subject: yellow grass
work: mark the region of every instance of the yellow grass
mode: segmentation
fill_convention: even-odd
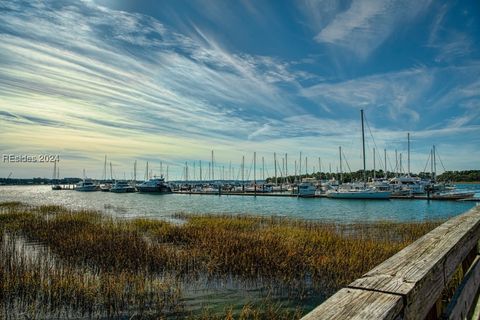
[[[176,218],[185,220],[184,224],[174,224],[164,221],[147,219],[117,220],[92,211],[72,211],[56,206],[31,207],[16,203],[2,203],[0,207],[1,256],[0,269],[0,304],[3,310],[30,310],[30,315],[97,316],[115,317],[120,315],[177,316],[182,315],[181,284],[201,276],[214,280],[232,276],[247,282],[260,279],[274,287],[285,288],[300,307],[295,311],[272,303],[248,304],[239,310],[226,309],[223,315],[212,315],[207,311],[190,317],[202,319],[286,319],[299,318],[303,311],[302,302],[313,294],[321,296],[329,295],[375,266],[435,227],[439,222],[400,223],[390,222],[338,224],[270,217],[213,215],[199,216],[178,214]],[[44,258],[32,257],[24,250],[15,245],[14,239],[22,239],[42,245],[51,255]]]

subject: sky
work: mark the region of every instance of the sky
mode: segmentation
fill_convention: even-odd
[[[438,152],[437,171],[480,169],[480,5],[479,1],[358,0],[344,1],[322,0],[259,1],[237,0],[182,0],[174,1],[110,0],[48,1],[0,1],[0,146],[1,150],[0,177],[52,177],[53,163],[16,163],[3,161],[3,155],[22,155],[59,154],[60,176],[81,177],[85,168],[87,176],[101,178],[106,154],[115,176],[131,178],[135,159],[138,167],[137,177],[143,177],[147,160],[154,175],[169,167],[170,179],[181,178],[187,161],[191,178],[198,177],[198,161],[202,160],[204,178],[213,149],[217,178],[232,164],[236,178],[243,155],[249,171],[256,151],[260,179],[263,156],[267,175],[272,175],[274,152],[280,168],[287,152],[288,173],[293,173],[301,153],[308,158],[307,171],[318,171],[320,158],[323,171],[338,171],[340,145],[343,151],[343,171],[356,171],[362,167],[360,109],[365,111],[367,168],[373,168],[373,147],[376,151],[376,166],[384,167],[384,148],[387,152],[387,168],[394,171],[396,150],[403,155],[403,167],[407,167],[407,132],[411,134],[411,172],[429,171],[428,158],[433,144]]]

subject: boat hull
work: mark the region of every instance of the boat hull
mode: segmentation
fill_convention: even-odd
[[[138,192],[143,193],[172,193],[172,192],[171,188],[163,186],[159,187],[141,186],[137,186],[137,188]]]
[[[97,191],[97,187],[95,186],[91,187],[89,186],[87,187],[75,187],[75,191],[86,192],[90,192]]]
[[[131,187],[127,187],[125,188],[112,188],[111,187],[110,192],[117,193],[131,193],[135,192],[135,188]]]
[[[327,194],[327,197],[331,198],[340,199],[382,199],[386,200],[390,199],[391,193],[392,192],[375,192],[371,191],[373,192],[331,192]]]

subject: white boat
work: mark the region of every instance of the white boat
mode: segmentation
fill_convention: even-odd
[[[405,175],[407,176],[403,176],[397,177],[390,179],[390,184],[393,189],[395,194],[406,195],[421,194],[425,194],[425,184],[421,183],[421,179]]]
[[[136,187],[139,192],[148,193],[171,193],[172,191],[171,187],[167,184],[165,183],[165,179],[162,177],[155,177],[153,178],[148,180],[142,183],[137,185]]]
[[[343,199],[389,199],[391,195],[391,191],[379,191],[374,189],[366,188],[357,188],[347,189],[341,188],[337,190],[331,190],[327,191],[326,195],[330,198]]]
[[[127,193],[134,192],[136,191],[135,187],[134,187],[130,185],[125,181],[115,181],[114,185],[111,187],[109,191],[111,192],[118,193]]]
[[[353,183],[351,184],[347,184],[341,185],[338,189],[334,190],[330,190],[326,192],[327,197],[331,198],[344,199],[390,199],[391,193],[390,191],[386,191],[378,190],[372,187],[372,188],[367,187],[364,183]],[[363,163],[364,181],[366,181],[366,177],[365,175],[366,171],[365,150],[364,127],[364,119],[363,110],[361,110],[362,136],[363,159]]]
[[[77,191],[88,192],[92,191],[96,191],[98,190],[98,186],[97,185],[93,183],[92,179],[88,178],[86,178],[77,184],[76,184],[74,189]]]
[[[106,183],[101,185],[100,186],[100,191],[105,192],[109,192],[112,186],[110,183]]]
[[[302,180],[298,187],[298,197],[315,197],[316,189],[316,180],[311,178],[307,178]]]

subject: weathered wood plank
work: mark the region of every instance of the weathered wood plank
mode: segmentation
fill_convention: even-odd
[[[442,290],[451,278],[456,268],[478,241],[480,237],[480,207],[477,207],[464,214],[451,219],[367,273],[361,278],[349,285],[350,288],[364,289],[402,295],[407,299],[404,313],[405,319],[423,319],[430,309],[435,303],[441,294]]]
[[[446,319],[467,319],[470,312],[474,306],[476,299],[480,286],[480,259],[477,255],[477,257],[469,270],[465,276],[459,288],[457,293],[452,299],[447,309],[443,318]]]
[[[302,318],[302,320],[336,319],[352,319],[359,320],[382,319],[397,319],[403,307],[403,301],[401,296],[384,293],[362,290],[345,288],[340,290],[326,301],[311,312]]]

